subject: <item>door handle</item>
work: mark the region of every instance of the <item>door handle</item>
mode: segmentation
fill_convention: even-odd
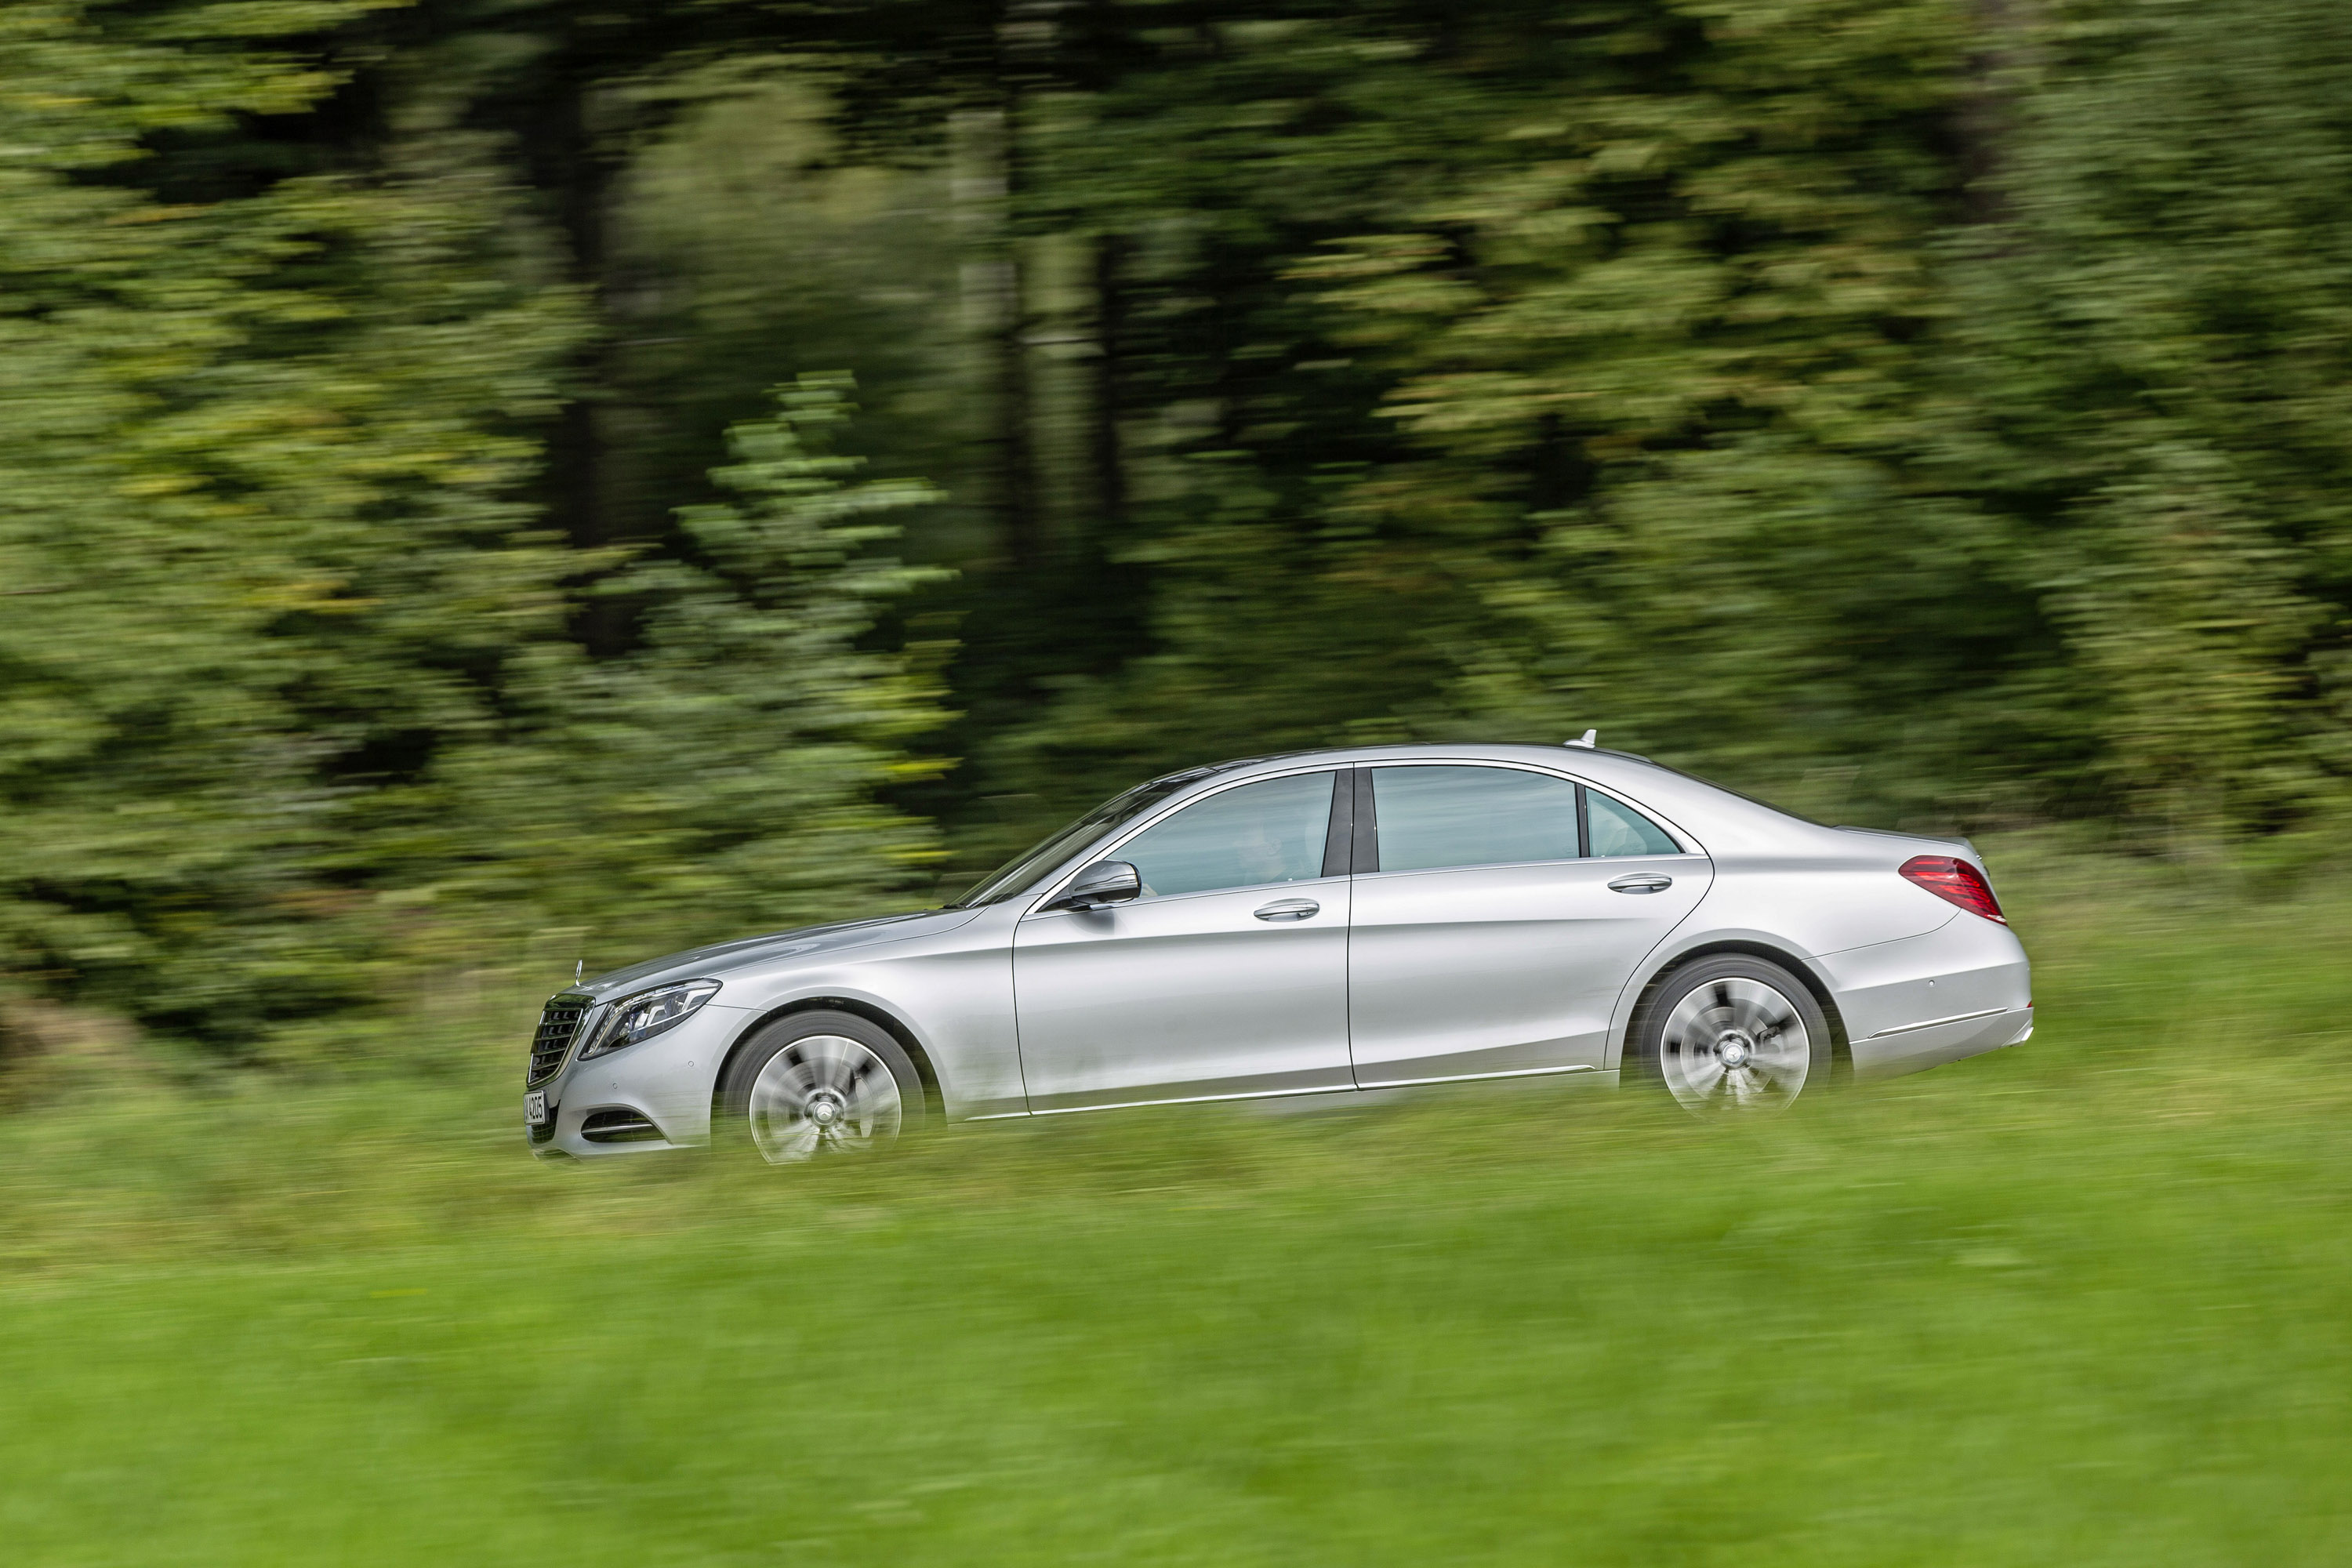
[[[1671,888],[1673,878],[1658,873],[1643,872],[1625,875],[1610,881],[1607,885],[1612,890],[1627,893],[1654,893]]]
[[[1257,920],[1268,921],[1303,921],[1319,912],[1320,905],[1317,901],[1307,899],[1288,899],[1276,901],[1261,907],[1253,912]]]

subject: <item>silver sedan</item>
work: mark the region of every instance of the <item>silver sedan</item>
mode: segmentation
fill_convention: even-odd
[[[1566,745],[1369,747],[1251,759],[1178,773],[1128,789],[940,909],[740,940],[657,959],[568,988],[546,1005],[526,1072],[528,1136],[539,1152],[592,1158],[738,1137],[778,1163],[870,1147],[925,1122],[1039,1115],[1174,1101],[1337,1093],[1463,1079],[1580,1075],[1653,1083],[1699,1112],[1780,1107],[1840,1074],[1891,1076],[2026,1040],[2032,1029],[2029,963],[1968,842],[1819,826],[1636,756],[1594,748],[1590,738]]]

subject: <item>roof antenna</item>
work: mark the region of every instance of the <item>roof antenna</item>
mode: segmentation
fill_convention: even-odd
[[[1564,742],[1565,746],[1587,749],[1597,749],[1597,730],[1589,728],[1580,738]]]

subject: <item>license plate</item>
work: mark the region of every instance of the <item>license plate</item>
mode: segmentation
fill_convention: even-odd
[[[526,1092],[526,1117],[528,1124],[534,1127],[544,1125],[551,1119],[544,1089]]]

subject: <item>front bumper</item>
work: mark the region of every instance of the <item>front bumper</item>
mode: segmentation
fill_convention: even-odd
[[[728,1050],[754,1016],[748,1009],[723,1006],[714,1000],[667,1032],[635,1046],[583,1062],[574,1051],[552,1078],[538,1088],[546,1093],[551,1115],[549,1124],[525,1130],[530,1148],[538,1156],[596,1159],[700,1145],[709,1142],[712,1099],[718,1073]],[[609,1142],[590,1135],[589,1119],[609,1112],[633,1113],[649,1122],[659,1136]]]

